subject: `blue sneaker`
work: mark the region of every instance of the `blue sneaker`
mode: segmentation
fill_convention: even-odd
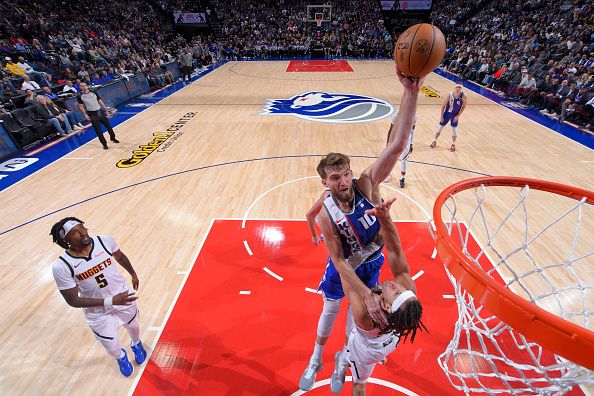
[[[142,364],[145,361],[147,354],[143,346],[141,341],[136,345],[131,345],[131,349],[133,352],[135,356],[135,360],[138,365]]]
[[[134,367],[133,366],[128,359],[126,352],[123,348],[121,350],[124,352],[124,356],[121,358],[116,360],[118,364],[121,374],[125,376],[126,377],[128,377],[132,375],[134,371]]]

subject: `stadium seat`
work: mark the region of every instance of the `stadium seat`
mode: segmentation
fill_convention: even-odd
[[[3,123],[3,125],[6,130],[10,135],[12,139],[19,149],[24,149],[32,145],[40,140],[39,136],[35,132],[32,128],[21,126],[17,122],[10,113],[0,114],[0,119]]]

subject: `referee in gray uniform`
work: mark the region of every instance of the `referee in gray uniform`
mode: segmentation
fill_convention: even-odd
[[[86,120],[90,120],[97,135],[104,148],[102,149],[108,149],[107,143],[103,135],[101,128],[101,123],[105,126],[109,134],[111,142],[119,143],[111,126],[108,120],[109,114],[108,110],[98,93],[92,92],[85,83],[80,83],[81,93],[77,98],[81,112],[82,112]],[[105,110],[104,114],[101,109]]]

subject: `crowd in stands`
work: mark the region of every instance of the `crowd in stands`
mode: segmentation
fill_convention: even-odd
[[[187,79],[193,70],[220,59],[293,57],[307,57],[320,46],[328,57],[373,58],[391,58],[395,38],[384,25],[378,2],[359,0],[330,0],[325,3],[333,6],[331,19],[318,28],[307,13],[308,0],[225,0],[216,2],[187,0],[131,0],[124,2],[104,0],[99,8],[94,0],[81,0],[67,4],[59,0],[48,0],[44,2],[0,2],[0,102],[7,110],[40,104],[40,96],[58,104],[64,96],[78,94],[82,82],[93,88],[132,74],[143,72],[154,90],[175,82],[165,65],[177,60]],[[432,14],[433,22],[447,32],[448,48],[442,67],[464,79],[471,80],[526,104],[540,107],[544,115],[582,123],[592,130],[592,105],[594,74],[593,4],[580,0],[532,0],[525,2],[510,0],[436,0]],[[196,36],[190,41],[179,35],[164,33],[159,21],[173,12],[182,11],[204,11],[221,26],[220,36]],[[58,117],[61,127],[67,129],[64,120],[70,116]],[[70,127],[78,126],[81,120],[71,119]],[[53,120],[50,126],[60,132]]]
[[[390,58],[393,46],[392,37],[385,28],[379,7],[379,3],[361,0],[335,0],[325,2],[332,6],[331,21],[323,22],[322,29],[318,30],[311,15],[307,15],[307,5],[313,3],[307,1],[247,0],[241,2],[241,8],[233,2],[217,2],[214,6],[215,15],[223,16],[223,37],[220,43],[223,57],[230,58],[246,57],[251,58],[306,57],[310,55],[314,45],[322,45],[326,54],[330,56],[358,58]]]
[[[78,94],[82,82],[93,88],[136,73],[144,73],[152,89],[158,89],[174,82],[171,73],[165,68],[166,64],[177,60],[184,49],[188,49],[197,57],[194,66],[201,67],[211,60],[207,49],[200,38],[188,43],[183,37],[173,35],[166,37],[161,30],[155,4],[140,0],[131,0],[123,3],[107,0],[99,8],[93,0],[82,0],[66,5],[62,1],[50,0],[44,2],[0,3],[0,108],[0,112],[38,105],[46,98],[59,106],[64,98]],[[58,115],[59,124],[53,119],[47,122],[54,133],[62,134],[80,126],[80,119],[68,126],[68,120]],[[29,108],[29,115],[38,121],[42,121],[37,110]]]
[[[456,8],[463,9],[465,1],[452,1],[447,8],[453,11],[448,17],[457,20],[447,37],[448,49],[442,67],[461,78],[475,82],[495,91],[501,95],[529,106],[537,106],[544,115],[562,122],[567,121],[581,125],[590,131],[594,131],[594,35],[593,24],[594,6],[592,2],[576,0],[564,1],[532,0],[525,3],[512,0],[500,0],[486,4],[480,11],[464,20],[454,13]]]

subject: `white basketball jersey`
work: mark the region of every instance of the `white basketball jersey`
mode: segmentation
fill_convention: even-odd
[[[384,334],[380,334],[379,329],[375,328],[371,331],[363,330],[356,323],[349,337],[348,348],[351,360],[364,365],[372,365],[379,362],[393,351],[399,343],[399,335],[392,333]]]
[[[87,258],[73,257],[66,251],[54,263],[52,268],[54,277],[59,290],[65,290],[78,286],[79,296],[89,298],[103,298],[110,297],[130,289],[124,278],[117,269],[117,263],[113,256],[113,252],[118,250],[117,244],[111,237],[105,236],[91,237],[92,249]],[[105,311],[104,306],[84,308],[85,313],[101,313]]]

